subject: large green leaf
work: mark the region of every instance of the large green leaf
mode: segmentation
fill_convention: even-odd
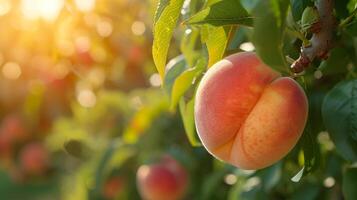
[[[210,25],[206,25],[201,28],[201,33],[202,41],[206,44],[208,52],[209,59],[208,60],[208,67],[210,67],[218,61],[222,59],[223,57],[228,44],[229,39],[232,29],[231,27],[215,27]]]
[[[163,87],[165,91],[170,97],[171,99],[172,88],[174,83],[176,79],[183,71],[187,69],[187,65],[183,55],[182,55],[175,57],[176,58],[170,60],[166,67],[166,73],[165,75]]]
[[[154,19],[154,23],[156,23],[159,19],[162,13],[167,6],[170,1],[171,0],[159,0],[155,13]]]
[[[280,72],[288,72],[288,70],[282,50],[283,44],[282,46],[283,30],[289,1],[271,0],[261,0],[257,5],[253,11],[254,21],[254,29],[253,36],[252,40],[255,46],[257,52],[261,59],[268,65],[276,70]]]
[[[154,37],[153,46],[152,50],[154,62],[159,73],[162,79],[164,78],[165,70],[165,66],[167,58],[168,51],[173,32],[180,14],[181,9],[183,5],[184,0],[161,0],[157,9],[153,33]]]
[[[357,184],[357,168],[348,168],[343,175],[343,181],[342,188],[345,200],[356,200],[357,198],[357,192],[356,188]]]
[[[252,18],[242,6],[239,0],[222,0],[204,9],[193,16],[185,23],[192,24],[210,24],[215,26],[232,25],[244,25],[251,26],[253,22]]]
[[[355,80],[345,81],[340,83],[331,90],[326,96],[323,103],[322,108],[322,113],[324,122],[327,129],[333,142],[335,143],[337,150],[345,159],[353,161],[357,161],[357,79],[353,79]]]
[[[195,48],[199,40],[199,33],[200,33],[199,29],[192,27],[187,29],[186,30],[184,34],[183,34],[180,46],[180,49],[185,58],[186,62],[187,62],[188,66],[192,67],[200,56],[200,51],[196,50]]]
[[[240,0],[241,3],[244,8],[250,13],[252,12],[252,11],[258,3],[260,0]]]
[[[296,21],[300,20],[301,17],[303,12],[307,5],[310,5],[308,4],[312,2],[309,0],[290,0],[292,14],[294,18],[295,22]]]
[[[188,104],[185,103],[184,98],[181,98],[179,105],[181,117],[182,117],[184,128],[189,141],[192,146],[201,146],[201,144],[198,138],[197,137],[195,126],[194,115],[194,98],[188,102],[186,103]]]
[[[303,31],[306,31],[311,28],[313,24],[317,23],[319,19],[319,15],[317,10],[313,7],[306,7],[303,12],[301,19],[301,27]]]
[[[202,73],[206,65],[206,63],[204,59],[199,59],[195,67],[187,69],[187,70],[177,77],[172,88],[171,99],[171,109],[173,110],[177,105],[180,99],[185,93],[193,84],[194,81],[196,77]]]
[[[322,75],[331,75],[336,74],[343,73],[347,72],[347,66],[349,62],[350,61],[349,56],[347,49],[339,47],[338,47],[331,50],[329,58],[321,63],[318,69],[324,74]]]

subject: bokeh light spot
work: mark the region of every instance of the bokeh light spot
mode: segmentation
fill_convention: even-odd
[[[155,87],[157,87],[161,86],[162,83],[160,75],[157,73],[153,73],[155,74],[151,75],[150,80],[150,84]]]
[[[0,16],[4,16],[5,15],[11,10],[12,5],[10,1],[11,0],[0,0]]]
[[[102,37],[107,37],[111,35],[113,30],[113,27],[111,23],[107,20],[103,20],[99,22],[98,22],[96,26],[98,34]]]
[[[316,79],[321,79],[323,75],[322,71],[318,70],[317,69],[314,73],[315,80]]]
[[[53,71],[57,79],[62,79],[67,76],[70,70],[69,68],[70,66],[70,62],[68,61],[64,61],[59,63],[54,66]]]
[[[134,35],[135,35],[139,36],[144,34],[146,30],[145,24],[143,22],[139,21],[136,21],[132,24],[131,29],[132,31]]]
[[[257,186],[261,183],[261,179],[259,177],[255,176],[256,177],[252,177],[248,179],[243,187],[244,192],[245,191],[249,191],[253,189],[253,188]]]
[[[255,49],[254,45],[250,42],[246,42],[244,43],[243,43],[240,45],[240,49],[244,51],[249,52],[256,50]]]
[[[80,105],[87,108],[91,108],[91,107],[95,106],[96,102],[96,96],[93,91],[92,91],[88,89],[83,89],[85,90],[80,90],[77,96],[77,99]]]
[[[104,82],[106,77],[105,74],[104,70],[101,68],[94,68],[94,69],[90,71],[88,75],[88,79],[92,86],[97,87],[101,87]]]
[[[9,62],[5,64],[2,69],[2,74],[3,72],[4,77],[9,79],[14,80],[19,78],[22,72],[20,67],[19,64],[13,62]]]
[[[84,36],[80,36],[75,39],[75,45],[78,51],[82,52],[86,52],[89,51],[89,50],[91,46],[90,39],[88,37]]]
[[[54,21],[58,16],[64,5],[64,0],[22,0],[21,4],[21,8],[22,12],[25,17],[26,18],[34,20],[35,19],[42,18],[48,21]]]
[[[226,184],[231,185],[235,184],[237,182],[237,178],[236,175],[232,174],[227,174],[229,175],[226,175],[224,179]]]
[[[330,188],[334,186],[335,184],[335,179],[332,177],[327,177],[324,181],[324,185],[326,188]]]
[[[78,10],[85,12],[88,12],[94,9],[96,1],[95,3],[95,0],[75,0],[75,5],[77,6]]]

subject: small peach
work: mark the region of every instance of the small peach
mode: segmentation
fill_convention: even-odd
[[[187,180],[187,174],[183,167],[175,160],[169,156],[164,156],[159,163],[154,164],[150,165],[144,165],[139,168],[137,174],[137,183],[140,195],[145,200],[179,200],[184,196],[186,189],[188,181]]]
[[[49,156],[47,151],[43,145],[39,143],[32,143],[27,145],[21,150],[20,157],[20,161],[22,168],[23,169],[25,173],[32,175],[40,175],[44,173],[47,170],[49,162]]]

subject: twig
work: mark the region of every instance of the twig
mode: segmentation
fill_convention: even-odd
[[[312,27],[313,32],[313,36],[310,40],[310,46],[302,46],[300,56],[291,66],[291,68],[294,73],[301,73],[304,69],[308,67],[312,61],[316,58],[322,59],[326,59],[328,57],[328,53],[332,45],[333,33],[336,27],[336,23],[335,18],[333,14],[334,2],[333,0],[317,0],[315,5],[319,14],[319,21],[313,25],[317,28]]]

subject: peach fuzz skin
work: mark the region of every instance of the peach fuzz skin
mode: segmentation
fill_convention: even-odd
[[[299,84],[292,79],[287,77],[282,77],[276,72],[267,66],[253,53],[246,52],[232,55],[220,61],[211,67],[204,76],[197,90],[195,104],[195,115],[196,129],[201,140],[206,149],[214,156],[239,168],[246,169],[260,169],[271,165],[281,159],[295,146],[303,131],[306,123],[308,112],[308,104],[306,96]]]
[[[185,194],[186,189],[188,184],[188,176],[185,169],[175,160],[171,156],[165,155],[160,161],[160,162],[149,165],[143,165],[138,169],[137,174],[137,184],[139,192],[143,200],[177,200],[181,199]]]

